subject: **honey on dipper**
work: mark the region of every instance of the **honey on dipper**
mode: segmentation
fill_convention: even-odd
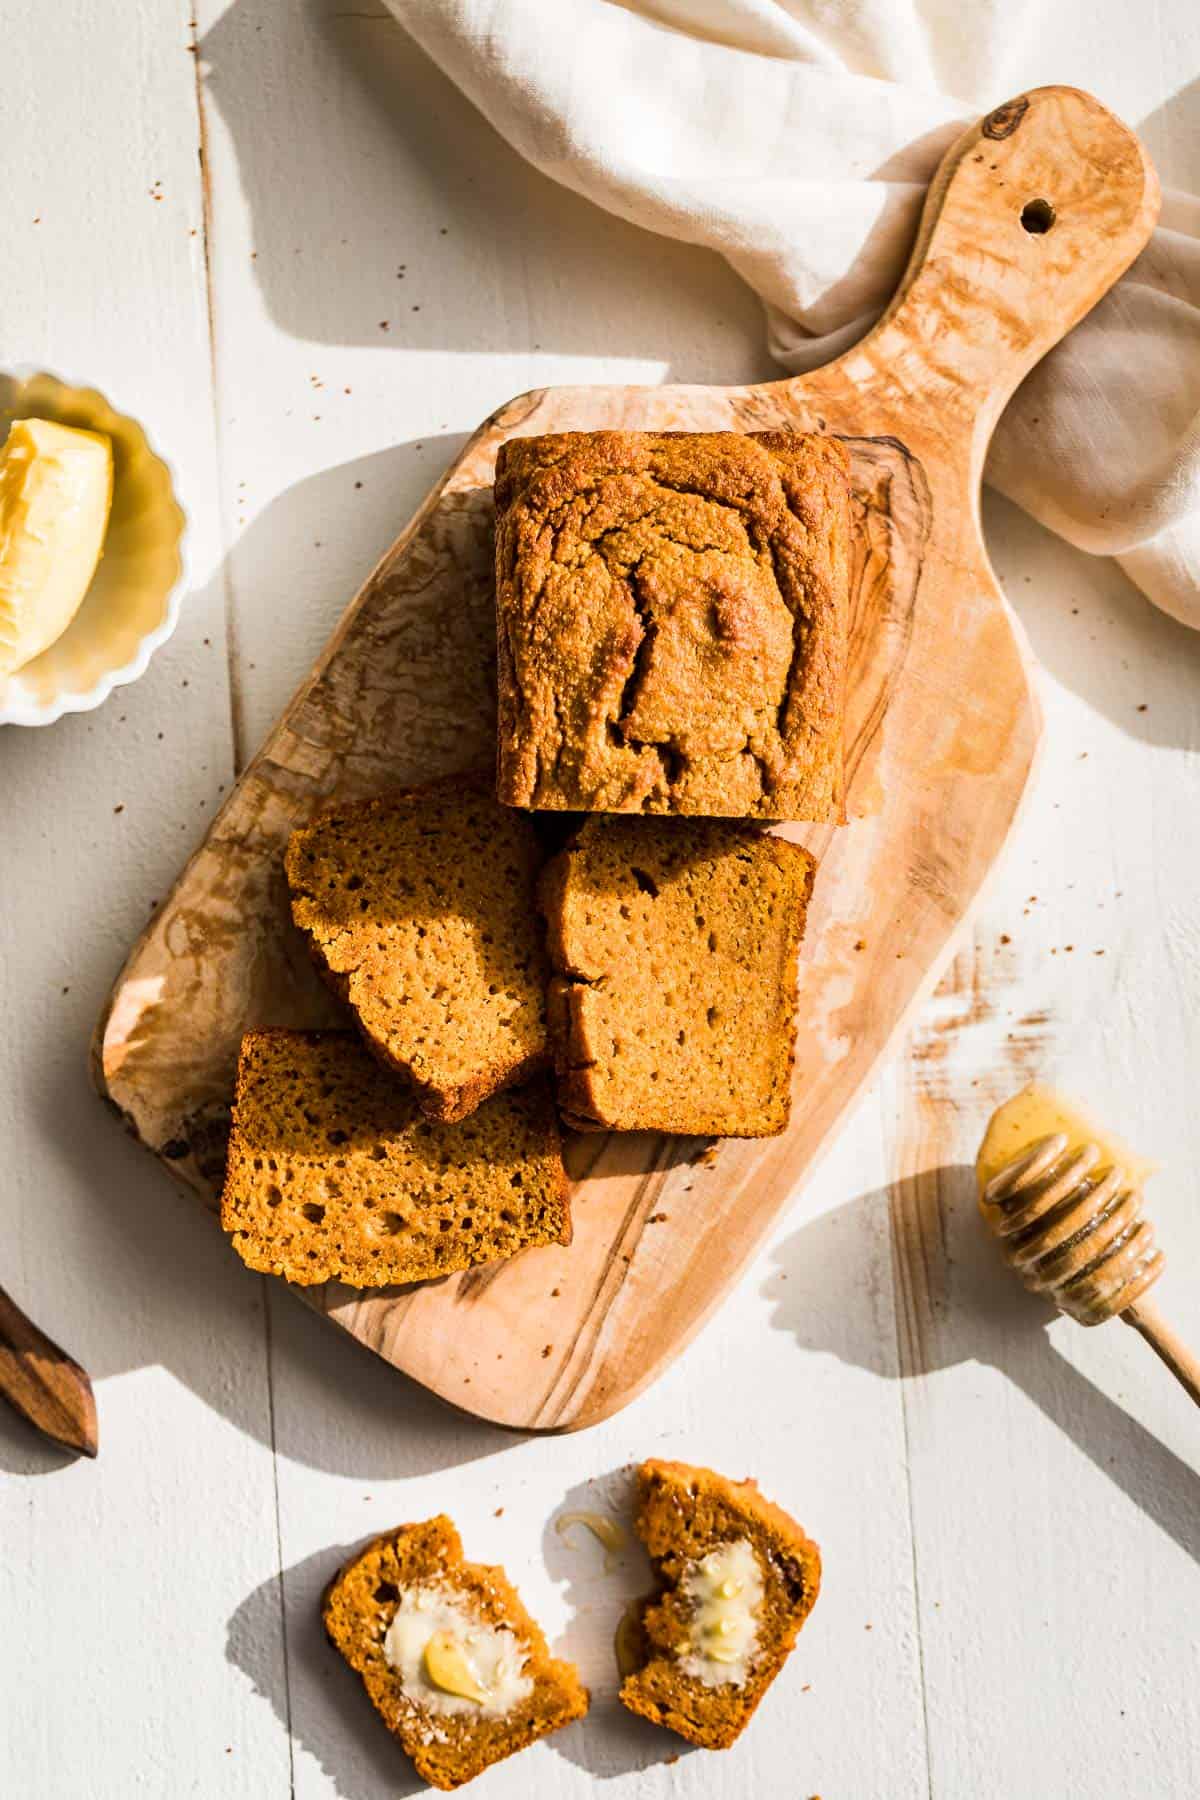
[[[1142,1215],[1142,1184],[1158,1165],[1135,1156],[1120,1140],[1103,1131],[1079,1108],[1051,1089],[1034,1082],[997,1109],[990,1120],[976,1162],[980,1212],[1008,1264],[1031,1291],[1049,1296],[1061,1310],[1085,1325],[1095,1325],[1117,1315],[1140,1332],[1200,1405],[1200,1364],[1144,1296],[1163,1271],[1165,1258],[1156,1243],[1153,1225]]]

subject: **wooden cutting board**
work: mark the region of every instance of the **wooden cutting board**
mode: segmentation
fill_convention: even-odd
[[[336,1285],[295,1291],[380,1355],[462,1408],[519,1427],[586,1426],[629,1402],[682,1348],[739,1276],[940,969],[1011,829],[1033,764],[1040,728],[1025,644],[991,572],[979,530],[979,478],[992,425],[1021,377],[1092,306],[1144,246],[1158,209],[1156,176],[1138,139],[1085,93],[1049,87],[1016,98],[973,127],[947,155],[931,188],[913,257],[891,309],[870,335],[836,363],[805,377],[739,388],[558,388],[518,397],[485,424],[353,601],[318,664],[251,765],[128,960],[95,1035],[94,1078],[133,1132],[215,1208],[239,1038],[247,1026],[327,1024],[336,1013],[289,921],[281,855],[290,830],[328,799],[424,781],[492,758],[494,724],[491,478],[504,437],[571,429],[831,429],[851,440],[856,518],[846,827],[786,828],[822,860],[803,958],[793,1120],[781,1139],[714,1143],[646,1134],[579,1136],[568,1143],[575,1225],[574,1243],[415,1288],[360,1292]]]

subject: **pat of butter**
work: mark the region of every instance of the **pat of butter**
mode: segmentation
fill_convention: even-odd
[[[679,1588],[691,1604],[688,1638],[679,1655],[684,1670],[709,1686],[744,1683],[749,1675],[758,1636],[758,1616],[764,1592],[762,1572],[753,1546],[745,1539],[721,1545],[684,1571]]]
[[[529,1654],[508,1627],[491,1625],[477,1615],[468,1598],[441,1584],[404,1590],[383,1639],[383,1655],[399,1679],[406,1697],[422,1711],[436,1716],[475,1715],[502,1717],[533,1693],[533,1678],[524,1670]]]
[[[1100,1170],[1120,1165],[1131,1185],[1139,1189],[1160,1164],[1135,1155],[1119,1138],[1101,1128],[1083,1110],[1051,1088],[1035,1082],[1027,1085],[992,1113],[975,1164],[980,1195],[997,1172],[1043,1138],[1060,1133],[1066,1136],[1068,1155],[1087,1143],[1095,1143],[1101,1151]]]
[[[449,1631],[440,1630],[434,1632],[427,1642],[423,1653],[424,1667],[427,1678],[444,1693],[478,1703],[486,1702],[489,1691],[480,1684],[462,1647]]]
[[[112,497],[112,447],[108,436],[39,419],[16,420],[0,450],[0,676],[14,673],[62,636],[84,599],[102,551]]]

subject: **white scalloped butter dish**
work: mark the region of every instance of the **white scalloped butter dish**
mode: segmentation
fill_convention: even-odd
[[[53,723],[65,714],[95,709],[118,687],[136,680],[145,670],[152,654],[176,628],[185,582],[185,515],[176,497],[172,469],[150,446],[139,422],[116,411],[101,392],[32,368],[0,371],[0,442],[14,418],[38,417],[105,433],[112,439],[114,466],[112,506],[101,560],[79,610],[61,637],[24,667],[0,681],[0,724],[41,725]]]

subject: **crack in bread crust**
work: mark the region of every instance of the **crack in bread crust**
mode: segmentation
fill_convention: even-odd
[[[800,434],[598,433],[511,440],[501,447],[496,479],[498,640],[500,645],[499,796],[510,805],[538,809],[663,812],[838,821],[843,807],[842,726],[847,639],[850,513],[847,453],[836,439]]]

